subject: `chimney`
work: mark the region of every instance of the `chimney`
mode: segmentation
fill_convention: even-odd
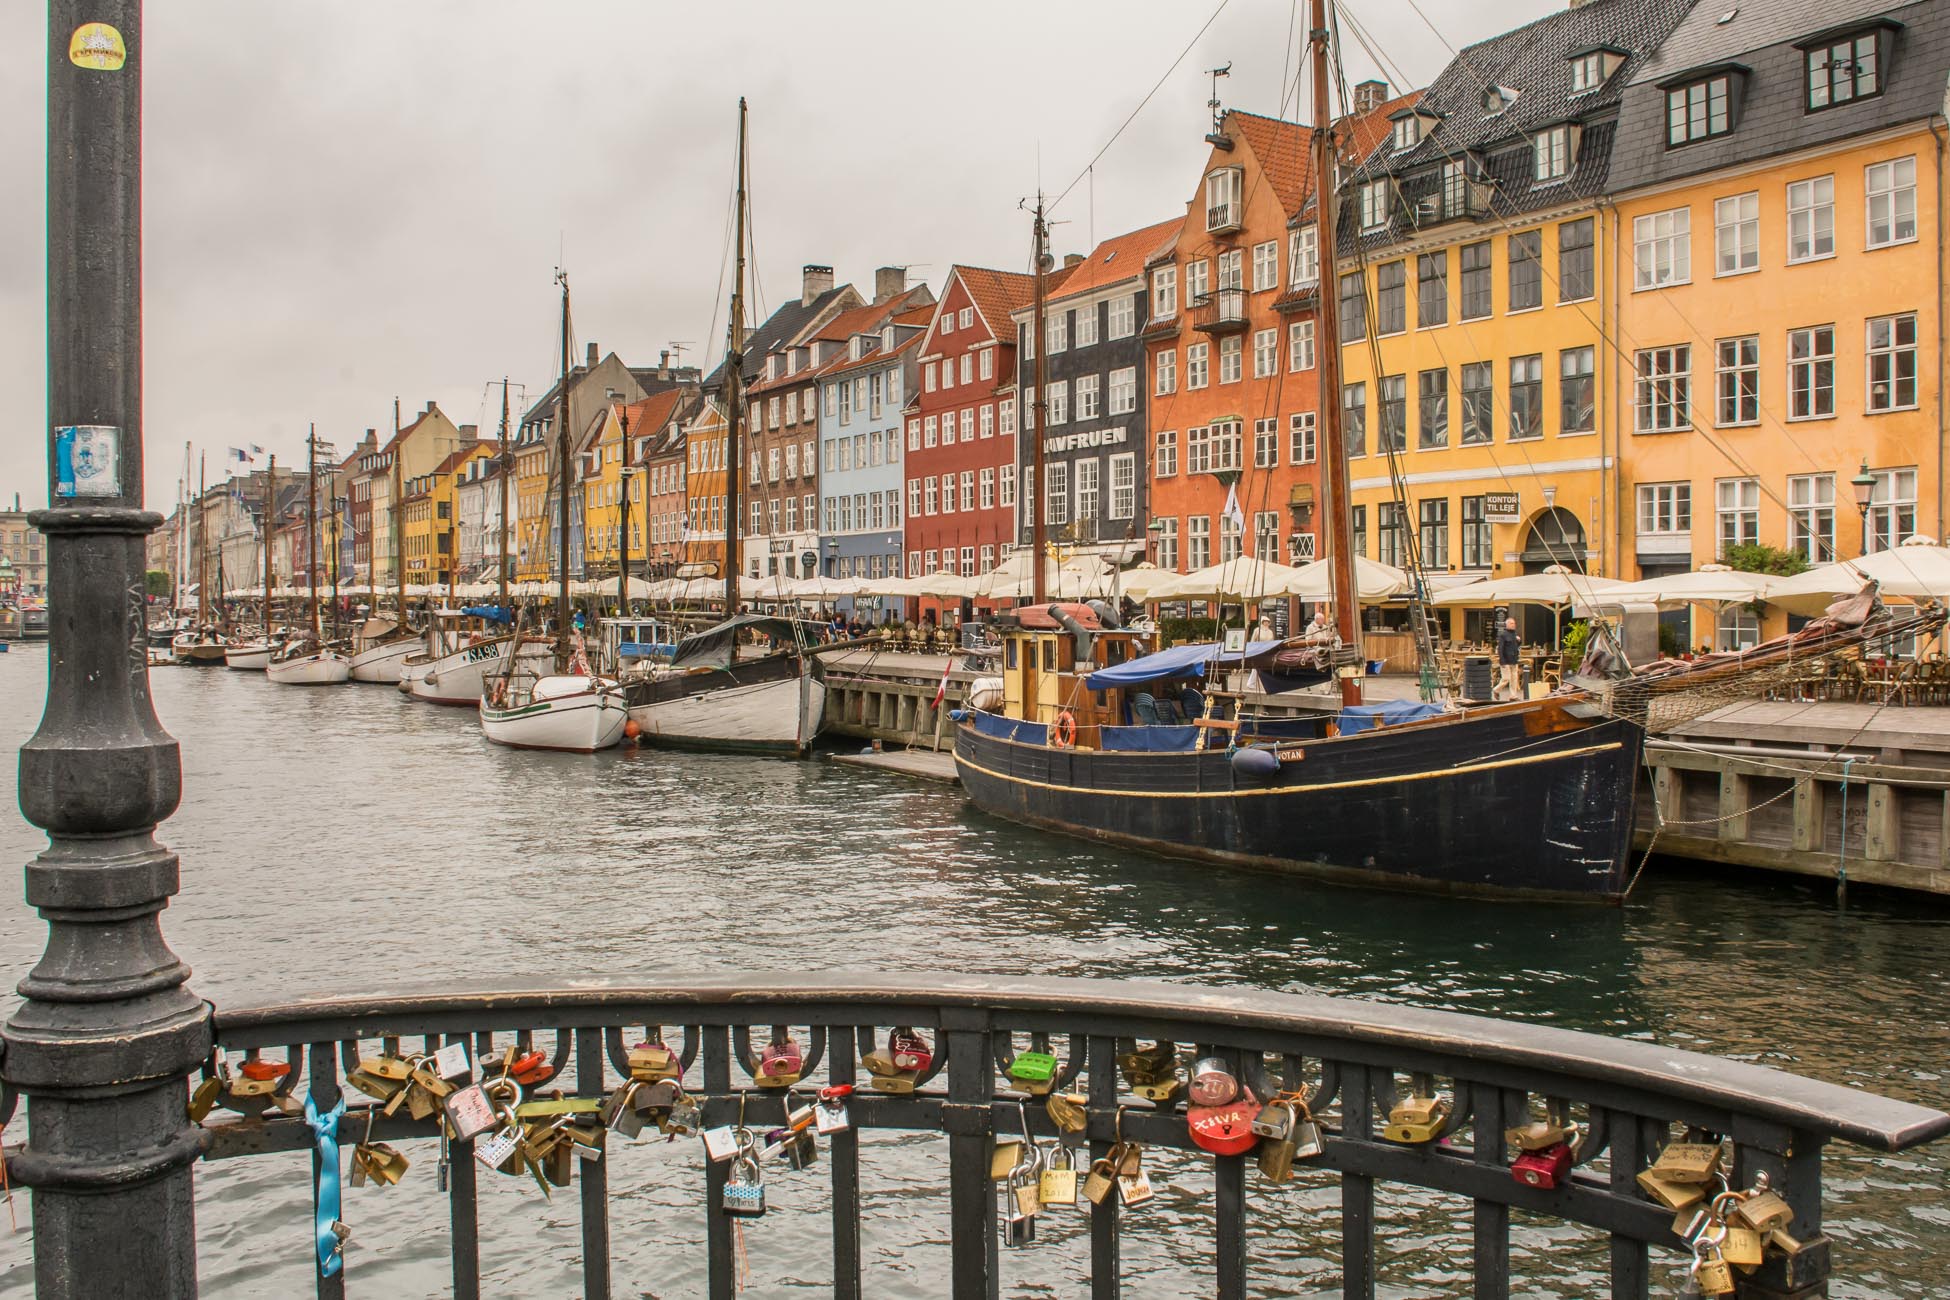
[[[1083,254],[1073,252],[1065,255],[1063,262],[1063,266],[1066,271],[1080,264],[1085,259]]]
[[[906,267],[881,267],[875,271],[875,292],[874,303],[878,305],[898,297],[906,290]]]
[[[437,404],[433,399],[429,399],[426,404],[425,410],[425,414],[429,415],[435,412],[437,408]]]
[[[464,424],[459,427],[460,438],[463,445],[469,444],[478,441],[478,426],[474,424]]]
[[[808,264],[803,267],[802,296],[802,306],[809,306],[816,300],[834,287],[834,274],[832,266]]]
[[[591,371],[597,366],[599,359],[598,343],[592,341],[587,344],[587,366]]]
[[[1388,98],[1388,84],[1384,81],[1371,79],[1361,82],[1356,86],[1353,99],[1354,111],[1358,113],[1368,113],[1381,106]]]

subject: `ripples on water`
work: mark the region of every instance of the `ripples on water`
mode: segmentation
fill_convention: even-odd
[[[160,716],[182,745],[185,801],[162,835],[183,859],[183,891],[164,917],[168,941],[194,967],[196,991],[224,1004],[338,988],[616,972],[854,968],[1151,978],[1356,995],[1644,1038],[1776,1066],[1940,1107],[1950,1104],[1945,988],[1950,912],[1925,900],[1861,894],[1841,913],[1823,888],[1652,871],[1624,909],[1482,904],[1368,893],[1180,864],[1039,835],[980,816],[949,788],[810,763],[620,750],[594,757],[521,753],[485,744],[470,712],[414,704],[389,688],[279,689],[259,675],[171,668],[153,674]],[[1950,1144],[1894,1158],[1831,1147],[1827,1213],[1846,1298],[1943,1296],[1950,1273]],[[296,1154],[226,1162],[198,1170],[201,1277],[211,1296],[309,1292],[309,1166]],[[702,1179],[694,1145],[640,1142],[609,1156],[616,1293],[673,1297],[702,1294]],[[868,1134],[863,1144],[864,1252],[871,1294],[939,1292],[948,1253],[945,1150],[927,1135]],[[415,1296],[448,1290],[447,1209],[433,1187],[434,1144],[416,1141],[400,1187],[347,1189],[355,1287]],[[579,1294],[577,1197],[542,1202],[528,1182],[482,1178],[482,1268],[489,1293]],[[1134,1296],[1198,1296],[1209,1292],[1211,1179],[1206,1162],[1153,1152],[1158,1199],[1126,1220],[1125,1263]],[[1331,1177],[1303,1174],[1281,1189],[1253,1176],[1252,1275],[1260,1294],[1338,1295],[1338,1190]],[[1387,1185],[1379,1189],[1381,1295],[1458,1298],[1470,1292],[1467,1202]],[[766,1180],[771,1213],[746,1229],[757,1295],[829,1289],[825,1163]],[[1517,1214],[1514,1250],[1530,1296],[1585,1296],[1604,1290],[1605,1247],[1599,1234]],[[1076,1294],[1088,1272],[1087,1215],[1045,1214],[1035,1249],[1002,1252],[1005,1295]],[[39,720],[45,648],[18,647],[0,659],[0,776]],[[39,957],[45,930],[19,903],[0,911],[0,957],[16,980]],[[30,1293],[26,1231],[0,1241],[0,1296]],[[16,814],[0,823],[0,859],[25,863],[45,841]]]

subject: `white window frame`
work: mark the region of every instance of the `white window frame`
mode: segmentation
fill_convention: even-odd
[[[1107,517],[1112,520],[1130,520],[1136,516],[1136,496],[1137,474],[1135,453],[1119,453],[1108,457],[1110,491]]]
[[[1717,339],[1714,345],[1715,366],[1714,421],[1717,428],[1756,426],[1760,421],[1759,377],[1759,340],[1757,334]]]
[[[1866,323],[1865,354],[1865,412],[1875,415],[1918,408],[1921,390],[1918,318],[1915,313],[1897,313],[1869,319]],[[1877,390],[1880,384],[1888,389],[1887,395],[1878,401]],[[1906,324],[1908,343],[1898,341]],[[1902,387],[1906,383],[1909,390],[1907,400],[1902,400]],[[1907,357],[1907,379],[1902,362]]]
[[[1791,329],[1788,333],[1788,396],[1787,417],[1789,421],[1835,419],[1836,369],[1834,325],[1825,324]]]
[[[1174,316],[1177,310],[1177,266],[1170,264],[1157,267],[1151,275],[1152,299],[1151,317],[1156,321]]]
[[[1295,465],[1314,464],[1317,457],[1317,421],[1315,411],[1294,412],[1289,418],[1288,438],[1289,463]]]
[[[1640,435],[1683,431],[1691,428],[1691,344],[1675,344],[1638,350],[1634,357],[1635,390],[1634,411],[1634,432]]]
[[[1575,141],[1574,128],[1568,124],[1560,124],[1541,131],[1533,139],[1533,180],[1539,184],[1549,184],[1563,181],[1569,177],[1575,160]]]
[[[1177,385],[1176,366],[1177,356],[1176,349],[1168,347],[1160,350],[1154,356],[1154,395],[1165,396],[1176,392]]]
[[[1137,374],[1135,366],[1110,371],[1105,412],[1111,416],[1135,413],[1137,405]]]
[[[1319,284],[1318,225],[1308,224],[1294,229],[1289,235],[1289,284],[1296,288]]]
[[[1154,478],[1172,478],[1178,474],[1178,433],[1174,430],[1159,430],[1154,434],[1153,445],[1152,472]]]
[[[1917,242],[1919,225],[1916,199],[1916,157],[1912,155],[1865,166],[1865,241],[1867,249],[1877,249]],[[1900,233],[1904,219],[1908,225],[1908,234]],[[1878,236],[1878,226],[1886,228],[1887,233]]]
[[[1834,197],[1834,175],[1828,174],[1792,182],[1787,186],[1788,236],[1787,263],[1796,265],[1835,257],[1836,243]]]
[[[1279,249],[1277,240],[1269,240],[1254,245],[1252,263],[1252,291],[1257,292],[1279,289]]]
[[[1288,329],[1289,372],[1299,372],[1313,369],[1316,363],[1315,348],[1315,322],[1311,319],[1290,322]]]
[[[1108,339],[1116,340],[1133,336],[1136,332],[1136,295],[1122,294],[1108,300],[1106,306],[1107,327],[1106,334]]]
[[[1759,191],[1751,191],[1716,199],[1714,207],[1715,231],[1715,278],[1721,278],[1759,271]]]
[[[1715,533],[1716,555],[1724,554],[1728,546],[1759,543],[1759,525],[1760,483],[1755,476],[1715,479]]]
[[[1279,359],[1279,342],[1277,326],[1256,331],[1254,335],[1254,378],[1272,377],[1278,373]]]
[[[1634,220],[1634,291],[1654,290],[1690,283],[1690,207],[1682,207],[1638,216]]]
[[[1837,559],[1835,548],[1836,530],[1835,500],[1836,478],[1834,472],[1789,476],[1787,501],[1789,525],[1788,549],[1800,555],[1811,564],[1822,564]]]

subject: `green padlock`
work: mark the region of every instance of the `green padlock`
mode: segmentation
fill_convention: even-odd
[[[1017,1054],[1008,1067],[1009,1078],[1022,1083],[1045,1083],[1054,1079],[1058,1069],[1058,1062],[1055,1056],[1047,1052],[1028,1051]]]

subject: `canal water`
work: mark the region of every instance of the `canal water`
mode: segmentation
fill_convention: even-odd
[[[1755,1061],[1940,1107],[1950,1106],[1950,910],[1914,899],[1859,892],[1840,910],[1827,889],[1653,867],[1623,909],[1483,904],[1385,895],[1199,868],[1034,834],[975,814],[952,789],[830,765],[622,750],[589,757],[516,753],[485,744],[470,712],[417,705],[388,688],[280,689],[258,675],[168,667],[152,674],[161,719],[182,744],[184,801],[162,836],[182,857],[183,890],[164,917],[168,941],[193,966],[195,989],[220,1004],[433,981],[839,968],[1131,977],[1353,995],[1634,1037]],[[1895,1158],[1831,1147],[1826,1211],[1846,1298],[1950,1295],[1950,1143]],[[209,1296],[310,1293],[308,1166],[298,1155],[244,1159],[198,1170],[200,1270]],[[702,1294],[702,1176],[693,1142],[611,1148],[615,1293],[666,1298]],[[943,1149],[934,1137],[868,1135],[863,1160],[869,1295],[938,1295],[949,1249]],[[400,1186],[348,1190],[352,1291],[406,1295],[448,1290],[446,1207],[434,1188],[432,1144],[416,1143]],[[578,1295],[576,1197],[544,1201],[531,1183],[484,1176],[482,1261],[489,1294]],[[1249,1174],[1255,1295],[1338,1295],[1338,1191],[1330,1177],[1305,1174],[1278,1190]],[[1153,1156],[1158,1199],[1126,1220],[1130,1295],[1198,1297],[1209,1292],[1211,1180],[1197,1160]],[[1471,1242],[1465,1202],[1388,1185],[1381,1188],[1381,1295],[1402,1298],[1466,1297]],[[754,1295],[820,1294],[830,1287],[825,1166],[767,1177],[772,1213],[745,1228]],[[1526,1296],[1602,1294],[1605,1244],[1595,1233],[1517,1215],[1515,1250]],[[1088,1273],[1086,1215],[1049,1213],[1034,1249],[1003,1252],[1005,1295],[1077,1295]],[[12,786],[15,751],[39,722],[46,649],[19,645],[0,659],[0,779]],[[44,927],[19,901],[0,909],[0,957],[12,985],[40,954]],[[20,1230],[0,1233],[0,1297],[31,1294],[25,1197],[16,1197]],[[45,842],[16,812],[0,821],[0,862],[25,863]]]

